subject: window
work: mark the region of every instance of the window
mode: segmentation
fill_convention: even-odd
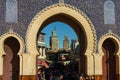
[[[115,7],[114,3],[110,0],[106,0],[108,1],[105,1],[104,6],[104,24],[115,24]]]
[[[6,3],[6,22],[17,22],[18,14],[18,10],[17,7],[18,9],[17,2],[16,0],[15,0],[7,0]]]

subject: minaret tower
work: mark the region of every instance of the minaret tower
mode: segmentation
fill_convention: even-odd
[[[51,50],[56,51],[59,49],[59,41],[58,37],[56,33],[56,26],[52,32],[52,36],[50,38],[50,44]]]

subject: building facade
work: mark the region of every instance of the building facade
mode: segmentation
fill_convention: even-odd
[[[69,41],[68,36],[64,36],[63,45],[64,50],[69,50]]]
[[[52,36],[50,38],[50,44],[51,50],[56,51],[60,50],[59,49],[59,39],[56,33],[56,32],[55,28],[52,32]]]
[[[77,52],[80,50],[78,49],[79,47],[79,43],[76,39],[72,39],[71,42],[71,50]]]
[[[38,32],[42,30],[45,26],[53,22],[58,21],[64,22],[72,27],[76,33],[78,37],[79,45],[79,56],[80,58],[79,73],[83,73],[87,75],[89,79],[89,80],[93,79],[98,80],[120,80],[120,25],[120,0],[0,0],[0,80],[37,80],[36,75],[36,56],[39,55],[39,51],[37,47],[37,42]]]
[[[38,43],[37,43],[39,54],[38,58],[39,60],[42,59],[46,59],[46,55],[45,52],[46,48],[45,43],[45,34],[44,33],[40,33],[38,37],[38,41],[37,39]]]

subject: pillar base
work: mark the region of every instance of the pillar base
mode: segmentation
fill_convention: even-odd
[[[20,77],[19,75],[19,80],[37,80],[37,79],[36,75],[21,75]],[[0,80],[1,80],[1,79],[0,78]]]
[[[102,75],[95,75],[94,78],[94,80],[102,80]]]
[[[0,80],[4,80],[2,78],[2,75],[0,75]]]

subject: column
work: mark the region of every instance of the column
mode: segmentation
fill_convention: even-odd
[[[23,57],[22,61],[23,59],[22,63],[23,61],[22,66],[21,70],[22,68],[21,72],[22,71],[20,75],[19,80],[37,80],[36,71],[36,55],[34,54],[28,54],[26,53],[22,55]]]
[[[95,80],[102,80],[102,59],[103,55],[99,54],[94,54],[95,67],[95,72],[94,77],[95,75]]]
[[[46,58],[45,50],[45,46],[43,49],[43,57]]]
[[[90,78],[94,78],[94,62],[93,55],[89,54],[85,55],[87,56],[87,71],[86,69],[88,77],[86,78],[92,79]]]
[[[93,56],[91,55],[87,55],[87,74],[89,75],[93,75],[93,67],[94,69],[93,62]]]
[[[46,58],[45,51],[45,47],[40,47],[39,51],[40,53],[39,57],[37,58],[41,59],[45,59]]]
[[[0,55],[0,80],[2,80],[3,72],[3,57],[4,56]]]
[[[19,74],[19,80],[23,80],[21,79],[23,72],[23,55],[19,55],[20,61],[20,74],[19,72],[20,76]]]
[[[28,62],[28,70],[29,80],[37,80],[36,71],[37,66],[36,65],[37,63],[36,62],[37,60],[36,59],[37,55],[33,53],[29,55]]]
[[[42,47],[39,48],[40,56],[42,55]]]
[[[117,80],[120,80],[120,55],[116,55],[116,68],[117,76]]]

